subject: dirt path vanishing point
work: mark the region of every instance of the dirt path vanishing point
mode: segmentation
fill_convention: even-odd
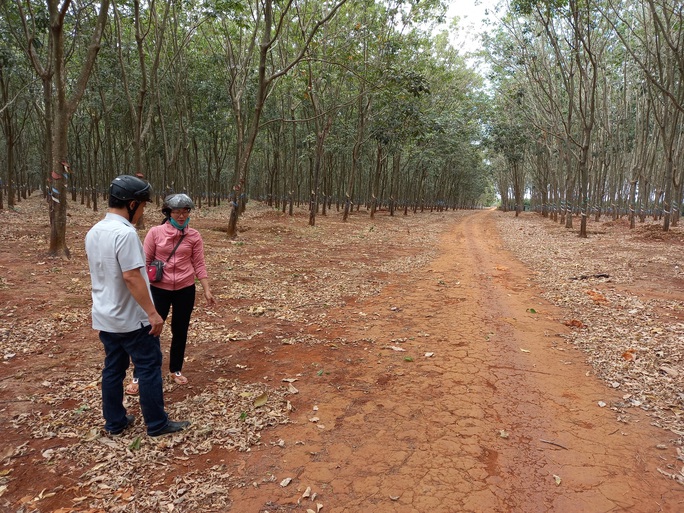
[[[598,406],[618,399],[617,393],[591,375],[582,355],[560,338],[562,313],[539,297],[527,269],[502,249],[491,210],[464,217],[441,240],[437,257],[428,267],[385,288],[379,296],[330,314],[339,318],[363,317],[359,331],[327,334],[358,342],[343,351],[281,347],[267,364],[301,369],[318,359],[321,366],[320,381],[295,381],[299,394],[293,397],[295,423],[274,430],[275,439],[241,457],[236,473],[254,484],[231,492],[234,512],[316,511],[319,503],[323,513],[361,512],[478,513],[514,512],[525,513],[684,512],[684,489],[657,472],[663,461],[655,446],[662,432],[650,426],[646,416],[621,424],[612,410]],[[308,487],[314,499],[301,497]],[[286,478],[293,479],[286,487],[279,484]]]

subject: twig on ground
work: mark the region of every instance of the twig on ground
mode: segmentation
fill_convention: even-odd
[[[555,442],[542,439],[540,439],[541,442],[557,446],[566,450],[568,450],[568,448],[560,444]]]

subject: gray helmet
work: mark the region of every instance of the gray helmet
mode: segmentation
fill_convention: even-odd
[[[130,175],[119,175],[111,182],[109,190],[110,197],[123,201],[128,201],[149,202],[151,198],[152,189],[149,183],[137,177]]]
[[[168,216],[172,210],[188,208],[189,209],[194,209],[194,203],[188,195],[181,193],[177,194],[168,195],[164,200],[162,208],[162,212]]]

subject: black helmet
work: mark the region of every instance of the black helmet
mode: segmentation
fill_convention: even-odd
[[[194,208],[194,203],[188,195],[181,193],[177,194],[173,194],[166,197],[163,202],[162,211],[165,215],[169,215],[172,210],[185,208],[192,209]]]
[[[147,182],[137,177],[129,175],[120,175],[111,182],[109,191],[110,197],[123,201],[128,201],[149,202],[151,198],[151,185]]]

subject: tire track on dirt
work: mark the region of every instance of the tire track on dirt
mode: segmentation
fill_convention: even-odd
[[[304,511],[309,503],[297,504],[303,490],[309,485],[329,513],[372,511],[399,513],[508,512],[681,512],[684,496],[680,487],[658,475],[654,442],[660,433],[644,421],[627,424],[616,423],[615,413],[597,403],[615,401],[614,392],[590,376],[581,356],[561,339],[561,313],[539,297],[528,270],[501,248],[492,213],[484,210],[459,219],[442,237],[438,256],[427,269],[397,279],[378,296],[355,306],[364,311],[340,311],[340,318],[360,317],[355,329],[336,334],[358,345],[330,351],[323,368],[334,369],[325,383],[301,379],[296,424],[283,427],[277,435],[288,442],[285,448],[270,448],[250,454],[246,476],[292,476],[296,482],[285,489],[260,485],[233,492],[236,511]],[[302,370],[310,363],[311,355],[300,354]],[[402,347],[405,351],[394,351],[388,346]]]

